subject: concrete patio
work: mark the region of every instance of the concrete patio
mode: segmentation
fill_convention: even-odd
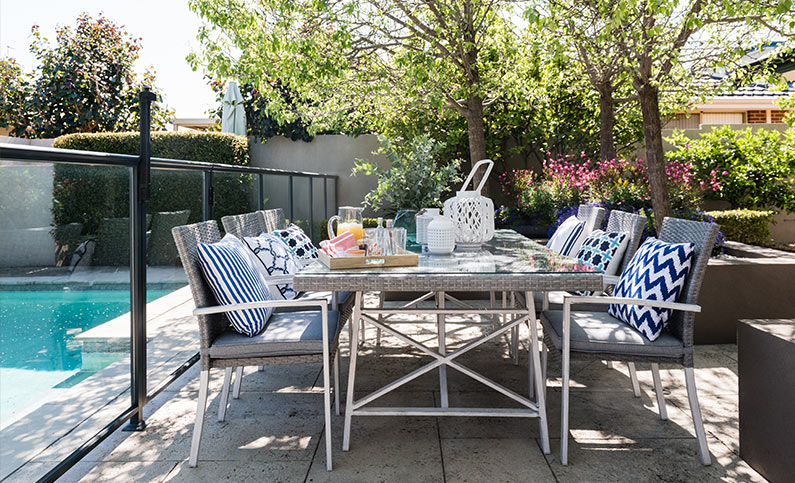
[[[320,364],[272,367],[261,373],[250,367],[245,373],[240,400],[231,400],[225,423],[216,421],[222,371],[213,371],[208,412],[198,468],[189,468],[187,462],[198,391],[198,364],[147,406],[147,429],[138,433],[116,432],[63,477],[63,481],[340,481],[642,481],[765,481],[738,456],[737,376],[736,345],[696,347],[696,378],[713,464],[706,468],[700,462],[681,369],[662,367],[669,421],[659,420],[649,367],[638,366],[642,397],[634,398],[626,366],[618,363],[610,370],[603,361],[572,363],[571,436],[568,468],[559,464],[560,379],[557,363],[551,361],[548,400],[552,454],[541,453],[537,420],[498,418],[354,418],[350,452],[341,452],[343,416],[334,416],[334,471],[326,472],[323,446],[322,381]],[[375,329],[371,329],[360,353],[356,392],[358,398],[428,361],[388,336],[379,347],[375,347]],[[506,340],[486,344],[461,361],[521,394],[527,391],[526,351],[517,367],[508,357]],[[511,401],[453,370],[449,372],[451,405],[512,405]],[[438,379],[434,371],[405,386],[386,402],[407,405],[439,405]],[[455,347],[486,327],[450,324],[449,347]],[[406,332],[425,342],[435,338],[430,326],[407,321]],[[5,481],[30,481],[24,467]],[[347,331],[343,331],[343,355],[347,360]],[[345,385],[347,365],[343,364],[342,379]]]

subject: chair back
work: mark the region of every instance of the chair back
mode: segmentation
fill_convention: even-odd
[[[606,211],[604,208],[592,205],[580,204],[576,216],[579,221],[585,222],[584,229],[584,233],[588,234],[601,227],[603,221],[605,217]]]
[[[177,226],[172,229],[172,234],[190,286],[195,306],[199,308],[219,305],[202,271],[198,254],[198,244],[203,243],[215,243],[222,239],[216,220],[211,220],[190,225]],[[209,348],[215,339],[225,331],[230,324],[225,314],[198,315],[200,331],[200,346],[202,350]]]
[[[709,259],[718,233],[719,225],[714,223],[686,220],[666,217],[663,222],[659,237],[661,241],[672,243],[693,243],[695,247],[694,256],[689,274],[680,296],[678,302],[690,304],[697,304],[699,294]],[[667,326],[671,332],[682,340],[686,346],[692,346],[694,326],[695,312],[674,311]]]
[[[616,210],[612,210],[609,216],[607,224],[606,231],[611,232],[628,232],[630,237],[620,266],[617,273],[620,275],[639,247],[647,219],[644,215],[637,214]]]
[[[275,208],[277,209],[264,210],[257,212],[261,214],[264,219],[267,230],[265,231],[272,232],[278,230],[285,230],[288,226],[283,210],[280,208]]]
[[[234,215],[225,216],[221,219],[225,232],[233,235],[241,239],[244,237],[253,237],[258,235],[263,232],[270,232],[274,230],[269,229],[262,211],[256,211],[256,212]]]

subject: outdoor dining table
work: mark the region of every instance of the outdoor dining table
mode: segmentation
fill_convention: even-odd
[[[597,291],[603,288],[603,275],[569,257],[558,254],[512,230],[497,230],[493,239],[476,251],[456,251],[450,256],[420,254],[418,266],[332,270],[318,261],[303,268],[293,279],[296,291],[321,291],[354,292],[355,302],[352,318],[351,347],[344,423],[343,450],[348,451],[350,443],[350,429],[353,416],[459,416],[482,417],[539,417],[542,450],[546,455],[550,452],[544,388],[542,379],[533,292],[554,291]],[[359,334],[365,323],[374,326],[434,359],[428,364],[405,375],[362,398],[354,400]],[[528,368],[529,397],[525,397],[458,362],[457,358],[483,344],[518,328],[520,324],[529,322],[530,333],[528,349],[533,362],[532,369]],[[446,368],[453,368],[517,402],[521,408],[487,408],[449,407]],[[438,367],[440,381],[441,407],[394,407],[372,406],[373,401]],[[493,329],[450,352],[446,348],[445,316],[469,316],[474,315],[493,317]],[[399,331],[384,317],[396,314],[436,316],[438,347],[430,347]],[[436,308],[427,308],[410,304],[399,307],[365,307],[363,293],[369,291],[427,293],[425,299],[436,295]],[[513,302],[510,306],[475,308],[459,301],[459,308],[445,308],[445,294],[449,292],[485,292],[511,293]]]

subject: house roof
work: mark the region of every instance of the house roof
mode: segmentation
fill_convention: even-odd
[[[785,97],[792,94],[795,94],[795,82],[789,82],[787,88],[782,90],[777,87],[779,86],[772,86],[767,83],[756,83],[741,87],[733,91],[720,94],[720,97]]]

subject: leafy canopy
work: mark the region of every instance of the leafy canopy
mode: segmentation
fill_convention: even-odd
[[[384,120],[398,118],[407,111],[419,108],[439,113],[446,109],[465,110],[467,97],[476,96],[487,101],[502,97],[523,82],[515,70],[524,63],[509,2],[410,0],[363,1],[341,0],[191,0],[190,5],[206,22],[198,34],[204,49],[188,58],[195,67],[204,66],[217,77],[237,77],[243,82],[251,82],[269,100],[268,111],[281,122],[290,122],[300,117],[311,121],[310,132],[330,128],[347,129],[350,122],[361,122],[363,116],[376,127]],[[301,101],[292,106],[273,91],[275,78]]]

